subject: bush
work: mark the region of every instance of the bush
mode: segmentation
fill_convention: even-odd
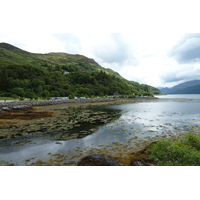
[[[133,95],[129,95],[128,98],[135,98],[137,96]]]
[[[185,134],[186,136],[186,140],[184,141],[183,139],[183,143],[192,147],[199,151],[200,151],[200,137],[197,135],[189,133]]]
[[[184,139],[174,141],[170,139],[161,140],[152,146],[148,151],[150,154],[150,159],[154,160],[156,165],[162,166],[199,166],[200,164],[200,155],[199,151],[200,143],[200,137],[194,134],[186,134]]]

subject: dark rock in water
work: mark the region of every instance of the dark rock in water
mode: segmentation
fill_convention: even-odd
[[[115,159],[110,156],[103,154],[94,154],[87,156],[83,158],[78,162],[78,166],[120,166],[120,165]]]

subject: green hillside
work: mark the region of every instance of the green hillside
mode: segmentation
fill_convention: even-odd
[[[59,53],[37,54],[25,51],[6,43],[0,43],[0,96],[20,96],[32,98],[43,97],[72,96],[101,96],[117,94],[126,95],[144,95],[157,94],[161,91],[153,87],[126,80],[117,73],[110,69],[106,69],[102,67],[96,62],[94,60],[81,55],[75,55],[64,53]]]

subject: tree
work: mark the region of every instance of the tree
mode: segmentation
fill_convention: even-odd
[[[0,89],[4,91],[9,91],[10,83],[8,75],[8,72],[6,67],[3,67],[0,71]]]
[[[36,90],[38,96],[41,97],[42,95],[42,93],[43,89],[41,85],[39,85]]]
[[[60,95],[58,91],[52,91],[51,93],[51,97],[59,97]]]
[[[45,82],[37,78],[35,78],[31,81],[31,85],[34,89],[35,88],[41,85],[41,86],[45,85]]]
[[[21,88],[15,87],[17,88],[13,88],[11,91],[13,95],[14,94],[18,96],[23,97],[25,96],[25,93],[23,88]]]
[[[49,98],[50,96],[50,94],[48,90],[44,90],[42,94],[42,97],[45,98]]]
[[[55,66],[55,71],[61,71],[61,67],[58,65]]]
[[[38,98],[36,94],[34,94],[36,93],[31,90],[28,90],[25,95],[26,97],[32,99],[30,100],[35,99],[37,99]]]

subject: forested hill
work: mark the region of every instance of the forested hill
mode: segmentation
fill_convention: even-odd
[[[37,54],[28,52],[6,43],[0,43],[0,96],[20,96],[32,98],[42,97],[75,96],[101,96],[117,94],[126,95],[148,95],[161,93],[158,89],[150,86],[127,80],[122,77],[116,72],[110,69],[106,69],[102,67],[96,62],[94,60],[81,55],[75,55],[64,53],[59,53]]]
[[[72,69],[77,67],[85,71],[109,71],[110,74],[114,74],[120,76],[117,72],[115,72],[110,69],[106,69],[102,67],[96,62],[92,59],[86,57],[82,55],[77,55],[79,54],[74,55],[65,53],[57,53],[39,54],[31,53],[18,48],[9,44],[5,43],[0,43],[0,64],[6,66],[14,64],[17,65],[27,65],[39,68],[40,69],[47,70],[49,71],[54,70],[59,67],[64,70],[72,70]]]

